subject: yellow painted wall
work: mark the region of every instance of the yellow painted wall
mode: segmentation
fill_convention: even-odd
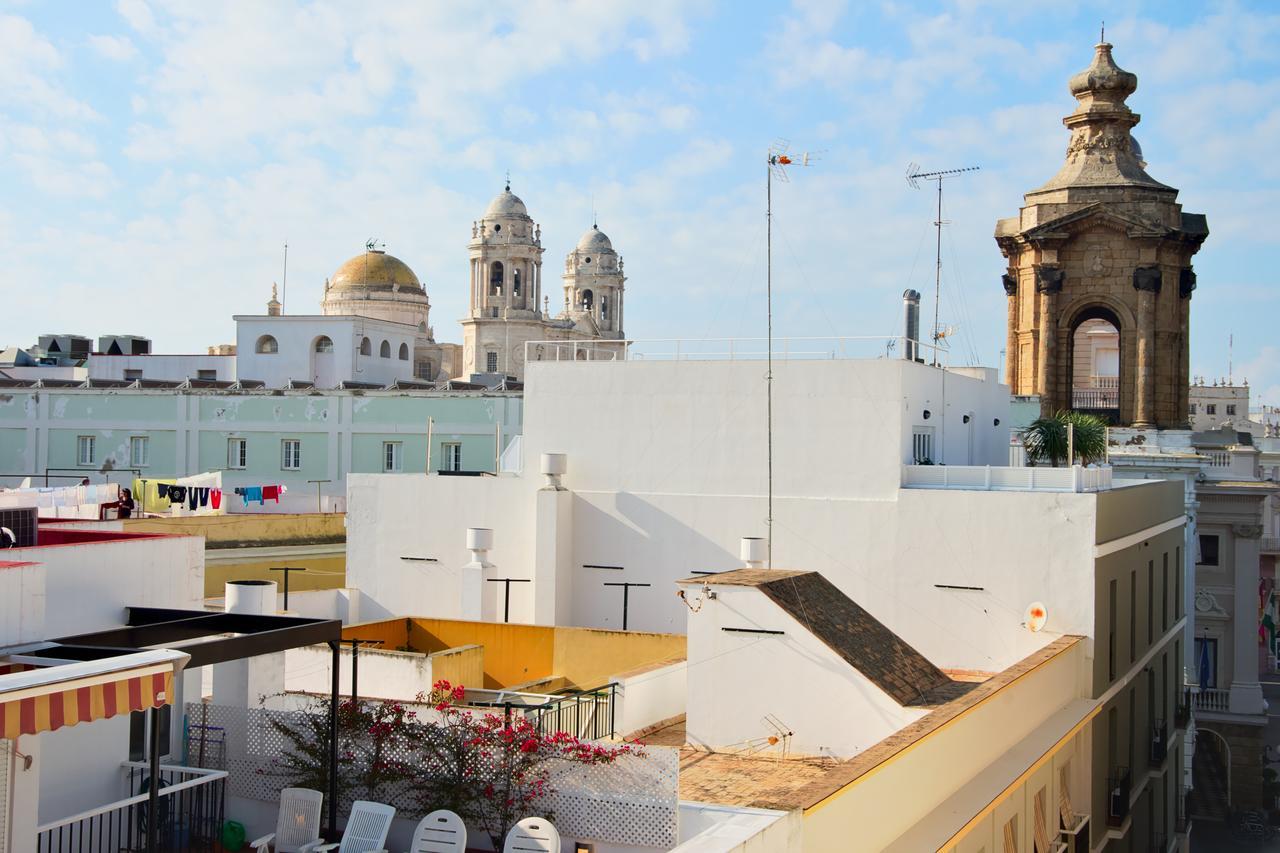
[[[467,687],[480,687],[484,685],[484,647],[476,645],[470,645],[447,650],[431,655],[432,677],[435,681],[445,680],[454,685],[463,685]]]
[[[204,536],[209,547],[232,543],[238,546],[260,547],[293,544],[314,544],[326,542],[344,542],[346,538],[344,522],[345,515],[341,513],[278,514],[274,513],[251,514],[247,513],[216,516],[199,516],[172,518],[127,519],[123,522],[125,532]]]
[[[473,644],[483,647],[484,686],[495,690],[558,676],[557,685],[587,690],[603,685],[610,676],[656,662],[685,658],[687,641],[682,635],[431,619],[417,618],[350,626],[343,630],[346,638],[384,639],[388,648],[406,647],[427,653]]]
[[[248,559],[236,562],[208,561],[210,551],[206,551],[205,582],[205,597],[223,596],[226,582],[232,580],[273,580],[279,584],[279,590],[283,592],[283,573],[270,571],[271,567],[290,566],[307,568],[307,572],[291,572],[289,582],[291,592],[311,590],[338,589],[345,586],[345,554],[340,556],[290,555],[283,547],[278,555],[266,560]],[[212,553],[222,555],[227,553],[225,548]]]

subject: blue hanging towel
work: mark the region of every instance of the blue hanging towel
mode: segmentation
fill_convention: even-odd
[[[261,486],[249,486],[243,488],[243,492],[242,497],[243,501],[246,505],[255,501],[260,504],[264,503],[263,495]]]

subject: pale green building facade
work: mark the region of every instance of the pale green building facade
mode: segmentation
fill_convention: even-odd
[[[0,389],[0,485],[14,485],[25,475],[40,485],[48,471],[50,485],[66,485],[78,476],[127,484],[134,477],[165,479],[222,470],[224,489],[243,485],[284,484],[290,490],[279,508],[306,511],[341,508],[347,473],[418,473],[430,471],[496,472],[503,451],[512,465],[522,428],[523,401],[520,392],[384,390],[272,390],[4,387]]]

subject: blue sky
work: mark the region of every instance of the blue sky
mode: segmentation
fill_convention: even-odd
[[[775,191],[775,334],[876,336],[895,333],[904,288],[932,293],[932,195],[902,180],[909,161],[928,168],[983,167],[947,186],[942,320],[957,327],[954,360],[996,364],[1004,339],[1003,260],[992,238],[994,224],[1059,169],[1069,136],[1060,119],[1074,108],[1065,80],[1089,63],[1103,17],[1117,62],[1140,77],[1130,105],[1144,117],[1136,131],[1153,177],[1179,188],[1186,211],[1207,213],[1212,233],[1195,261],[1200,283],[1193,302],[1193,374],[1226,375],[1228,334],[1235,336],[1235,376],[1248,378],[1264,401],[1280,405],[1280,349],[1271,333],[1277,310],[1275,212],[1280,206],[1280,53],[1280,13],[1272,4],[952,2],[940,4],[646,2],[392,3],[127,0],[112,3],[0,1],[0,282],[8,299],[0,318],[0,344],[30,345],[41,332],[145,333],[165,352],[193,352],[234,339],[233,313],[260,313],[281,270],[281,244],[289,242],[288,312],[317,311],[324,278],[374,236],[415,269],[428,288],[437,340],[460,341],[470,228],[510,170],[513,188],[542,225],[549,285],[595,210],[628,265],[627,333],[636,338],[746,337],[764,334],[764,154],[774,139],[822,152],[820,161]]]

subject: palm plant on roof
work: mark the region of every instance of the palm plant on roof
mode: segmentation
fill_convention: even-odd
[[[1048,464],[1054,467],[1073,463],[1067,459],[1069,451],[1068,425],[1072,425],[1075,458],[1084,464],[1100,462],[1105,459],[1107,451],[1107,424],[1098,417],[1074,411],[1059,411],[1047,416],[1041,416],[1020,432],[1029,464]]]

